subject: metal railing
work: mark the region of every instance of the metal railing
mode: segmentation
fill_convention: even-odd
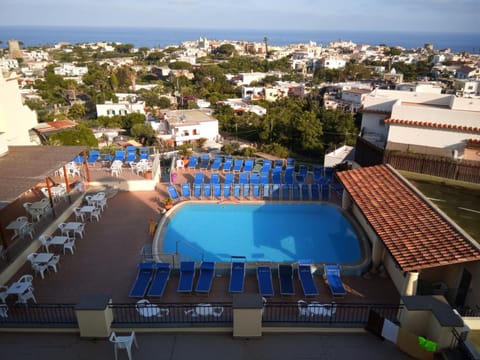
[[[370,311],[374,311],[381,316],[396,323],[399,311],[403,308],[401,305],[381,304],[342,304],[332,303],[322,304],[311,302],[310,304],[300,303],[267,303],[263,310],[263,323],[267,324],[284,323],[305,325],[310,324],[335,327],[364,327],[368,322],[369,315]]]
[[[8,307],[5,311],[4,316],[0,316],[0,327],[7,327],[12,325],[22,327],[34,327],[38,326],[53,327],[57,326],[62,327],[77,327],[77,318],[75,312],[75,304],[30,304],[27,306],[18,304]]]
[[[476,358],[470,351],[466,344],[465,343],[465,339],[454,329],[456,328],[452,328],[453,340],[451,347],[452,351],[456,352],[460,357],[457,358],[459,358],[467,360],[475,360]]]
[[[151,303],[140,305],[133,303],[117,303],[108,305],[113,313],[113,325],[117,326],[142,327],[196,326],[196,324],[215,326],[233,326],[233,308],[232,303],[221,302],[201,303]],[[310,308],[296,302],[284,303],[267,302],[262,309],[262,323],[267,326],[279,326],[342,327],[356,328],[363,327],[367,324],[370,311],[374,311],[383,317],[395,322],[402,306],[398,305],[368,304],[340,304],[330,303],[324,304],[310,303]],[[21,305],[9,307],[5,316],[0,314],[0,327],[7,327],[12,326],[25,328],[46,327],[78,327],[74,304],[34,304],[27,307]]]
[[[150,326],[175,325],[214,324],[224,325],[233,323],[232,303],[185,304],[175,303],[152,303],[144,305],[131,304],[113,304],[109,306],[113,311],[113,325],[129,325],[133,324],[140,325],[146,324]]]

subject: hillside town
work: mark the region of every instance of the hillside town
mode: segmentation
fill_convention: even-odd
[[[200,39],[155,49],[108,42],[23,47],[21,40],[8,40],[8,48],[0,49],[0,282],[0,331],[39,328],[67,329],[86,338],[107,338],[115,344],[115,331],[134,329],[144,333],[171,328],[231,332],[234,337],[261,337],[263,332],[351,331],[363,329],[395,344],[400,351],[418,359],[433,359],[435,354],[480,354],[480,287],[480,231],[478,227],[480,170],[480,54],[436,49],[433,43],[413,50],[390,45],[370,45],[338,40],[323,46],[313,43],[278,46],[263,42]],[[181,224],[172,220],[191,205],[200,210]],[[262,216],[277,205],[283,215]],[[252,213],[240,213],[242,204]],[[207,248],[218,240],[218,249]],[[209,214],[202,206],[216,209]]]

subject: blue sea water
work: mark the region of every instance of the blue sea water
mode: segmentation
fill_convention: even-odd
[[[289,30],[200,29],[158,28],[83,27],[0,26],[0,40],[3,42],[0,46],[6,47],[8,40],[15,39],[23,42],[25,46],[52,45],[59,42],[69,42],[73,44],[100,41],[130,43],[138,47],[164,47],[170,45],[178,45],[184,41],[198,40],[201,36],[213,40],[230,40],[263,42],[264,37],[268,38],[268,44],[281,46],[291,44],[314,41],[318,44],[325,45],[332,41],[340,40],[351,41],[358,44],[401,46],[407,48],[414,48],[423,47],[425,43],[433,43],[435,48],[440,49],[450,48],[454,52],[463,52],[480,53],[480,32],[475,33],[407,32],[361,31]]]

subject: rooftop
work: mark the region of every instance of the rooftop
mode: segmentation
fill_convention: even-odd
[[[462,233],[454,224],[417,193],[398,175],[390,168],[384,165],[375,166],[341,172],[337,175],[354,201],[395,260],[404,271],[411,271],[471,261],[480,260],[480,250],[467,235]]]

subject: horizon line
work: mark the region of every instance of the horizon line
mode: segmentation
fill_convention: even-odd
[[[243,28],[201,27],[188,27],[166,26],[155,26],[133,25],[71,25],[73,24],[63,25],[25,24],[8,25],[0,24],[0,28],[63,28],[108,29],[150,29],[169,30],[173,29],[178,30],[186,30],[223,31],[256,32],[264,31],[277,32],[289,32],[287,31],[298,32],[350,32],[354,31],[359,32],[378,32],[378,29],[323,29],[277,28]],[[419,32],[429,34],[450,34],[454,33],[459,34],[478,34],[474,31],[462,30],[445,30],[441,31],[429,30],[404,30],[399,29],[395,30],[382,30],[383,33],[417,33]]]

